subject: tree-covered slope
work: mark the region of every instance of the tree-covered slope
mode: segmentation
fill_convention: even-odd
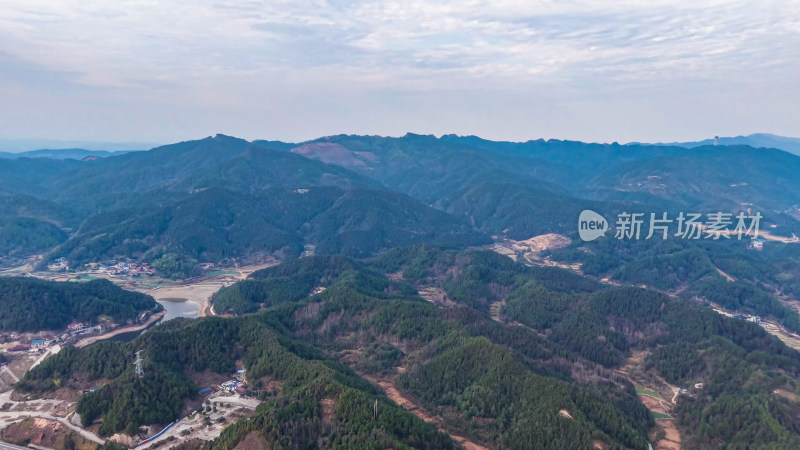
[[[473,136],[463,137],[448,135],[441,138],[409,134],[398,139],[369,136],[333,136],[311,141],[315,145],[336,145],[339,153],[348,151],[357,156],[370,155],[362,165],[348,166],[353,170],[381,181],[390,188],[407,194],[447,211],[475,219],[475,225],[492,234],[500,234],[507,230],[535,230],[530,224],[532,216],[509,207],[511,198],[520,199],[520,210],[531,204],[542,203],[536,197],[550,197],[552,202],[547,210],[558,216],[564,206],[558,201],[568,195],[568,203],[587,205],[586,199],[623,202],[648,211],[674,211],[697,208],[702,213],[721,211],[739,212],[743,205],[762,212],[768,222],[784,227],[796,223],[800,201],[795,173],[800,165],[800,157],[779,150],[744,147],[711,146],[692,148],[607,144],[593,144],[571,141],[541,140],[518,143],[488,141]],[[324,152],[320,151],[313,156],[324,159]],[[491,184],[503,184],[502,192],[496,187]],[[539,192],[534,198],[530,193],[531,189]],[[552,223],[545,229],[556,231]]]
[[[800,169],[800,157],[775,149],[756,149],[745,146],[708,146],[686,150],[679,153],[645,160],[619,164],[599,173],[585,184],[584,189],[597,198],[618,198],[619,192],[633,192],[646,193],[659,198],[669,199],[695,212],[735,212],[748,209],[758,211],[767,216],[774,216],[797,205],[800,180],[796,175]]]
[[[688,300],[699,299],[738,313],[759,315],[779,323],[793,331],[800,331],[800,317],[785,297],[796,298],[800,294],[799,247],[793,244],[773,244],[768,251],[756,252],[747,250],[749,240],[718,241],[669,239],[641,240],[622,240],[606,238],[590,242],[574,241],[571,246],[552,252],[551,256],[558,261],[581,264],[582,273],[601,278],[606,277],[626,284],[643,285],[676,295]]]
[[[483,252],[460,252],[428,246],[389,252],[374,263],[388,271],[402,274],[403,279],[422,287],[439,286],[450,301],[468,305],[488,313],[492,303],[502,304],[498,319],[511,323],[518,322],[546,336],[553,345],[610,368],[617,368],[625,364],[634,352],[643,352],[647,371],[675,385],[705,385],[691,395],[678,396],[674,415],[685,442],[691,448],[713,448],[723,441],[726,445],[788,448],[800,444],[798,415],[800,406],[790,398],[800,389],[800,353],[787,347],[756,324],[726,317],[700,305],[654,291],[630,287],[603,288],[573,273],[555,268],[532,268],[501,261],[504,257]],[[766,422],[773,424],[767,433],[757,434],[760,424]],[[419,375],[418,380],[439,379],[437,375],[426,372]],[[454,363],[450,369],[460,374],[465,366]],[[790,394],[776,394],[776,389]]]
[[[591,448],[593,440],[643,448],[650,423],[648,414],[637,401],[631,385],[616,385],[608,380],[595,384],[571,379],[569,365],[580,359],[570,352],[553,346],[535,333],[523,328],[504,326],[468,308],[440,309],[412,295],[411,286],[391,280],[380,274],[399,256],[393,251],[368,266],[341,258],[305,258],[254,273],[250,280],[236,284],[217,294],[250,302],[257,301],[285,325],[308,341],[341,355],[357,370],[380,375],[394,372],[395,367],[408,368],[396,382],[428,409],[444,416],[451,430],[465,434],[474,440],[502,448]],[[278,299],[288,291],[282,281],[299,286],[295,299],[315,286],[326,289],[307,300],[288,305]],[[548,269],[539,273],[541,279],[568,289],[593,290],[598,287],[590,281],[569,288]],[[584,359],[580,364],[597,372],[596,381],[604,379],[603,370]],[[526,423],[548,423],[533,430]],[[566,419],[563,411],[568,412],[574,419]]]
[[[332,254],[343,253],[355,256],[367,256],[391,247],[429,241],[463,245],[482,244],[488,242],[487,238],[454,218],[401,194],[359,189],[347,191],[332,187],[313,187],[302,191],[286,188],[274,188],[252,194],[212,188],[195,193],[180,201],[155,210],[130,210],[110,212],[94,217],[86,222],[75,236],[51,253],[53,257],[65,256],[77,264],[119,257],[154,259],[164,253],[176,253],[203,261],[218,261],[226,258],[259,255],[298,256],[305,244],[314,245],[319,253]]]
[[[100,316],[107,316],[120,323],[135,319],[144,311],[162,309],[151,296],[124,290],[106,280],[97,280],[84,283],[54,282],[30,278],[0,278],[0,330],[21,331],[57,330],[66,328],[69,323],[75,320],[88,323],[96,323]]]
[[[25,256],[32,253],[46,252],[63,242],[67,239],[67,234],[59,227],[51,223],[35,219],[19,217],[0,218],[0,256],[11,255],[18,255]]]
[[[252,390],[258,392],[263,401],[252,418],[232,425],[212,444],[212,448],[232,448],[252,431],[270,443],[270,448],[291,448],[293,444],[322,442],[334,447],[383,448],[453,448],[449,438],[430,425],[397,407],[349,369],[328,359],[318,350],[277,331],[269,321],[251,317],[243,319],[206,318],[198,321],[175,320],[153,329],[132,343],[109,342],[79,350],[69,347],[28,373],[18,386],[21,391],[46,392],[60,385],[77,384],[76,375],[92,380],[102,378],[112,380],[95,392],[82,396],[76,407],[85,426],[102,418],[99,434],[108,435],[118,432],[136,433],[140,425],[171,422],[177,418],[184,402],[196,396],[197,387],[186,377],[187,373],[208,370],[223,374],[232,372],[236,361],[241,360],[246,367]],[[133,374],[129,361],[136,350],[143,350],[145,374],[139,379]],[[260,384],[261,379],[279,380],[283,387],[277,396]],[[322,400],[333,405],[332,417],[322,416]],[[376,399],[379,405],[377,419],[372,412]]]
[[[371,415],[377,388],[357,377],[352,370],[381,377],[402,365],[408,368],[408,380],[397,380],[397,385],[427,408],[453,420],[451,429],[492,446],[519,448],[591,448],[593,439],[616,445],[644,447],[651,420],[645,408],[637,404],[632,385],[612,382],[601,375],[592,383],[572,382],[567,364],[576,356],[555,347],[530,330],[502,325],[467,309],[443,310],[426,302],[374,270],[343,258],[315,257],[258,272],[252,281],[267,281],[299,274],[293,281],[300,284],[330,283],[322,293],[295,301],[279,301],[283,286],[267,286],[261,291],[267,311],[234,319],[207,318],[195,321],[174,320],[149,331],[130,344],[111,343],[58,354],[27,375],[17,388],[34,393],[55,389],[57,385],[76,385],[100,377],[113,380],[96,392],[83,397],[77,406],[86,424],[103,416],[102,434],[134,429],[143,423],[174,421],[176,408],[190,396],[177,375],[207,370],[228,374],[240,359],[247,369],[250,388],[264,401],[252,419],[229,427],[211,448],[231,448],[251,432],[260,435],[270,446],[281,447],[294,443],[330,442],[332,446],[440,448],[451,444],[433,428],[379,396],[378,420]],[[461,378],[472,382],[442,387],[427,377],[414,378],[428,371],[442,370],[455,380],[453,362],[462,361]],[[498,391],[477,392],[487,373],[500,375],[499,384],[521,381],[511,396]],[[142,380],[134,379],[123,361],[141,348],[146,353],[146,374]],[[322,400],[333,401],[333,426],[322,413]],[[276,398],[261,379],[281,381],[283,387]],[[130,400],[137,389],[153,393],[144,404]],[[470,420],[482,413],[480,425],[470,427]],[[448,356],[453,352],[464,355],[456,360]],[[547,423],[533,431],[529,424]],[[146,412],[163,411],[157,418]]]

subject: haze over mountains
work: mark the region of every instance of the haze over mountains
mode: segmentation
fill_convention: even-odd
[[[716,142],[720,145],[745,145],[757,148],[773,148],[783,150],[800,156],[800,138],[785,137],[767,133],[756,133],[744,136],[728,137],[719,137]],[[706,140],[688,142],[655,143],[649,145],[668,146],[676,146],[690,148],[714,144],[715,139],[711,138]]]
[[[139,151],[154,148],[155,145],[147,143],[116,143],[112,142],[104,143],[93,142],[82,143],[78,141],[32,140],[0,140],[0,150],[0,158],[41,157],[56,159],[81,159],[88,156],[103,157],[134,151]],[[800,155],[800,138],[785,137],[767,133],[755,133],[746,136],[722,137],[716,140],[719,145],[745,145],[757,148],[774,148]],[[714,144],[714,138],[704,140],[684,142],[656,143],[646,143],[632,142],[627,145],[640,145],[673,146],[691,148]],[[300,153],[310,152],[301,145],[279,141],[261,141],[270,144],[276,148],[289,149],[300,147],[296,151]],[[79,148],[66,148],[64,144],[85,144]],[[331,147],[328,152],[330,158],[334,157],[335,148]],[[442,137],[456,137],[454,134]]]
[[[46,149],[26,151],[16,153],[6,152],[0,152],[0,158],[10,159],[23,158],[39,158],[62,159],[72,159],[97,158],[101,158],[117,154],[124,154],[129,150],[121,150],[112,152],[103,150],[89,150],[78,148],[71,149]]]
[[[92,151],[108,151],[112,152],[121,151],[144,150],[152,148],[159,144],[151,142],[131,142],[109,141],[72,140],[50,139],[0,139],[0,152],[17,153],[41,150],[42,149],[82,149]]]
[[[800,157],[782,151],[741,146],[699,146],[693,148],[585,143],[568,141],[497,142],[451,135],[440,137],[409,134],[400,138],[338,135],[297,144],[268,141],[248,141],[222,135],[88,161],[19,158],[0,160],[2,215],[12,220],[23,218],[53,224],[69,236],[69,240],[49,256],[68,256],[80,261],[119,257],[151,258],[164,251],[184,253],[203,260],[279,252],[296,256],[304,245],[321,245],[363,256],[397,244],[439,239],[481,244],[492,234],[518,240],[549,232],[574,233],[574,219],[582,209],[593,208],[611,214],[629,208],[651,211],[761,211],[773,233],[790,237],[800,220]],[[176,225],[197,215],[224,222],[207,224],[210,230],[230,229],[225,223],[261,223],[266,235],[280,237],[242,246],[246,237],[235,233],[203,243],[191,236],[206,235],[198,221],[195,230]],[[371,205],[370,213],[356,212],[362,205]],[[322,235],[336,235],[336,245]],[[180,229],[180,240],[168,230]]]

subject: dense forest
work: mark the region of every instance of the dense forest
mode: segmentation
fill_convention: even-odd
[[[55,282],[29,278],[0,278],[0,329],[15,331],[63,330],[71,321],[79,321],[91,324],[96,323],[101,316],[110,317],[115,323],[123,323],[135,319],[144,311],[159,311],[162,307],[150,296],[122,289],[107,280],[96,280],[83,283]]]
[[[292,442],[316,442],[319,438],[334,446],[357,446],[361,448],[452,448],[449,438],[421,420],[397,407],[349,369],[324,357],[320,351],[278,331],[258,318],[229,320],[208,318],[198,321],[178,319],[156,328],[129,344],[112,342],[77,350],[69,347],[29,372],[16,388],[31,393],[44,392],[69,383],[77,383],[76,373],[93,379],[102,378],[112,380],[96,391],[81,397],[77,409],[85,426],[102,417],[99,433],[106,436],[117,432],[136,433],[140,425],[171,422],[177,418],[184,401],[196,396],[197,387],[186,378],[186,372],[209,370],[220,373],[231,373],[237,360],[242,360],[257,392],[260,379],[280,379],[284,387],[276,398],[263,391],[264,403],[260,405],[251,420],[238,422],[227,429],[212,446],[228,449],[252,431],[281,448],[291,447]],[[135,377],[128,363],[134,351],[145,350],[145,375],[141,378]],[[321,418],[320,401],[330,399],[336,404],[336,419]],[[373,418],[372,410],[375,399],[380,402],[378,418]]]
[[[553,268],[526,267],[509,261],[504,264],[497,259],[503,257],[487,252],[461,252],[430,246],[422,246],[390,252],[374,262],[388,271],[401,270],[404,277],[420,286],[432,284],[441,286],[451,300],[485,311],[492,302],[505,301],[502,312],[508,322],[517,321],[539,331],[558,347],[609,368],[620,367],[634,349],[648,351],[647,366],[669,382],[677,384],[704,383],[706,387],[694,398],[681,395],[677,410],[678,423],[691,448],[710,448],[718,441],[768,445],[790,442],[797,446],[800,441],[796,433],[797,422],[790,416],[799,412],[795,403],[786,397],[773,394],[777,387],[795,393],[800,385],[800,354],[786,346],[759,326],[742,320],[726,318],[697,304],[649,290],[628,287],[602,289],[591,281],[567,271]],[[768,405],[745,419],[733,408],[719,404],[750,405],[755,394],[768,400]],[[775,423],[769,434],[756,438],[751,434],[761,421]],[[738,426],[748,430],[740,433]]]
[[[260,255],[289,259],[300,255],[305,245],[310,245],[320,253],[365,257],[388,248],[430,241],[462,246],[476,245],[489,242],[488,237],[469,228],[468,224],[403,195],[384,191],[357,189],[346,191],[333,187],[314,187],[300,191],[287,187],[277,187],[250,194],[215,188],[206,189],[159,208],[133,209],[100,214],[86,221],[75,235],[51,252],[51,257],[64,256],[76,265],[122,257],[154,261],[166,254],[175,254],[184,259],[193,259],[203,262],[216,262],[224,259]]]
[[[51,223],[31,218],[14,217],[6,218],[0,217],[0,255],[17,255],[26,256],[32,253],[45,252],[67,240],[67,234],[57,226]]]
[[[625,241],[614,239],[602,239],[591,243],[574,242],[570,247],[552,252],[553,258],[566,262],[580,262],[583,273],[598,277],[606,276],[627,284],[643,285],[678,295],[685,299],[698,299],[715,304],[732,311],[757,315],[773,319],[792,331],[800,331],[800,316],[793,308],[779,301],[778,297],[787,294],[796,295],[799,280],[797,273],[800,250],[787,249],[781,252],[747,252],[746,242],[662,241],[653,242],[641,241]]]
[[[30,372],[16,388],[38,394],[86,379],[112,379],[97,392],[82,397],[79,407],[87,424],[103,417],[102,433],[133,432],[142,424],[170,422],[195,391],[188,374],[205,370],[229,374],[238,360],[246,366],[253,391],[264,401],[253,420],[231,425],[211,447],[228,449],[252,432],[283,448],[293,439],[354,445],[358,441],[374,449],[391,443],[420,447],[439,434],[379,396],[388,421],[375,423],[368,407],[379,391],[354,374],[353,370],[393,382],[428,410],[444,418],[450,431],[488,445],[507,448],[565,448],[592,448],[594,441],[627,448],[646,448],[654,421],[629,382],[608,370],[620,367],[634,350],[646,352],[645,368],[675,385],[702,382],[707,386],[694,397],[680,396],[674,415],[685,441],[693,448],[711,448],[719,442],[765,445],[799,444],[794,415],[800,412],[794,402],[772,392],[800,393],[800,355],[754,324],[724,317],[704,307],[649,290],[634,288],[609,288],[565,270],[524,266],[492,252],[454,250],[439,246],[425,245],[391,251],[370,262],[357,262],[341,256],[303,258],[254,273],[251,278],[221,291],[217,298],[244,316],[233,319],[172,320],[128,344],[110,343],[81,350],[67,349]],[[440,308],[416,296],[417,288],[438,285],[457,306]],[[137,350],[145,350],[147,375],[139,381],[124,362]],[[284,382],[278,396],[262,389],[264,376]],[[321,413],[321,399],[334,398],[336,422]],[[158,404],[134,402],[133,391],[151,391]],[[499,322],[488,317],[493,302],[505,302]],[[759,422],[775,423],[768,434],[756,432]],[[757,409],[743,416],[737,408]],[[393,273],[394,281],[382,274]]]
[[[72,239],[50,257],[68,256],[77,262],[104,257],[125,256],[143,258],[176,252],[205,262],[271,252],[290,258],[298,255],[304,244],[316,245],[320,254],[342,253],[359,257],[397,246],[433,240],[466,246],[482,241],[474,232],[520,240],[551,231],[574,236],[576,215],[587,207],[610,215],[623,210],[676,212],[691,209],[706,212],[727,208],[733,213],[748,203],[784,236],[797,222],[787,211],[800,202],[794,168],[800,167],[800,157],[783,152],[742,146],[681,148],[536,140],[522,143],[488,141],[474,137],[408,135],[398,138],[338,135],[298,144],[269,141],[248,141],[222,135],[167,145],[148,151],[114,155],[89,162],[43,158],[0,159],[0,217],[26,217],[57,225]],[[26,255],[38,250],[34,242],[15,251]],[[303,191],[308,198],[286,194]],[[187,228],[187,238],[174,230]],[[638,273],[632,267],[622,278]],[[313,224],[307,214],[317,211]],[[240,205],[253,205],[249,212]],[[701,185],[685,181],[699,179]]]
[[[228,312],[239,315],[284,302],[293,302],[305,299],[316,289],[321,290],[337,282],[348,280],[362,289],[377,295],[385,291],[394,291],[412,295],[416,292],[408,285],[389,281],[378,272],[369,268],[365,265],[343,256],[322,256],[318,257],[296,259],[280,265],[257,271],[250,275],[249,279],[221,289],[211,298],[216,310],[221,313]]]
[[[637,400],[632,385],[617,381],[572,385],[568,362],[578,357],[525,329],[507,327],[469,309],[442,310],[415,296],[410,285],[391,281],[375,269],[341,257],[316,257],[303,259],[255,273],[251,282],[274,280],[296,274],[295,283],[328,284],[322,293],[296,301],[265,301],[286,290],[280,283],[262,285],[263,312],[234,319],[173,320],[148,332],[130,344],[109,343],[105,349],[62,352],[35,369],[19,384],[18,389],[42,393],[65,383],[77,384],[85,376],[113,380],[96,392],[82,397],[79,407],[90,421],[104,416],[102,432],[130,431],[150,420],[164,422],[175,419],[170,408],[179,407],[183,387],[167,375],[206,370],[229,374],[238,359],[246,366],[249,381],[268,376],[282,380],[284,387],[278,397],[258,393],[265,401],[253,420],[239,423],[227,429],[213,445],[227,449],[253,431],[282,447],[297,438],[309,443],[323,436],[331,444],[365,442],[368,448],[382,448],[395,440],[415,448],[446,445],[432,428],[382,399],[377,424],[372,421],[370,406],[376,389],[353,374],[352,369],[378,375],[393,372],[397,366],[409,366],[408,376],[397,383],[429,407],[453,419],[455,429],[479,441],[518,448],[526,447],[532,438],[551,442],[554,449],[568,441],[571,448],[591,448],[593,439],[626,446],[643,447],[652,418]],[[158,381],[165,405],[149,405],[146,410],[163,411],[163,415],[146,419],[138,404],[129,404],[130,392],[139,387],[129,369],[116,361],[143,348],[150,364],[164,374]],[[468,383],[446,387],[432,384],[425,371],[455,369],[447,366],[451,352],[461,352],[475,372],[464,372]],[[525,381],[515,393],[480,392],[487,369],[502,376],[495,382],[513,384],[511,376]],[[337,426],[332,429],[321,416],[321,398],[335,398]],[[322,356],[324,351],[337,356],[362,349],[366,351],[348,367]],[[526,424],[545,423],[553,425],[535,432]],[[288,420],[297,425],[286,436]],[[564,419],[562,410],[568,411],[574,419]],[[251,389],[259,390],[259,382],[252,382]],[[511,365],[494,367],[499,360]],[[105,357],[106,352],[124,356]]]

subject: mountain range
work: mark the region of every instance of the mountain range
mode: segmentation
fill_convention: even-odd
[[[630,143],[634,145],[677,146],[687,148],[692,148],[701,146],[714,145],[716,140],[717,145],[744,145],[756,148],[771,148],[783,150],[796,155],[800,155],[800,138],[795,138],[782,136],[766,133],[756,133],[744,136],[711,138],[699,141],[646,144]]]
[[[156,214],[161,218],[148,222],[169,229],[172,222],[186,219],[178,212],[202,204],[210,209],[220,195],[233,196],[224,209],[238,218],[266,213],[277,207],[290,208],[268,220],[279,229],[305,230],[291,240],[257,248],[242,245],[234,233],[223,239],[224,246],[250,253],[272,253],[282,248],[321,244],[311,235],[339,234],[356,246],[365,246],[362,256],[389,247],[394,238],[406,243],[411,235],[423,240],[435,235],[456,235],[468,227],[480,233],[519,240],[550,232],[574,234],[574,216],[583,209],[595,209],[611,215],[626,209],[661,211],[697,210],[701,212],[760,210],[771,233],[787,236],[796,231],[800,210],[800,157],[778,150],[736,146],[683,147],[598,144],[564,141],[497,142],[450,135],[440,137],[409,134],[400,138],[339,135],[296,144],[267,141],[248,141],[222,135],[88,161],[21,158],[0,160],[2,211],[6,217],[22,217],[58,225],[69,237],[69,241],[51,253],[52,257],[72,255],[78,246],[94,258],[138,257],[155,248],[213,259],[230,253],[191,244],[165,244],[158,230],[129,225],[130,220]],[[379,220],[354,221],[360,202],[373,205],[383,192],[392,207],[419,221],[419,229],[402,231]],[[322,231],[312,232],[315,227],[309,215],[323,204],[294,204],[288,199],[297,198],[324,202],[318,195],[332,199],[329,207],[346,210],[326,218]],[[261,204],[268,197],[271,206],[261,205],[256,212],[247,205]],[[312,194],[300,197],[290,193],[312,189]],[[180,231],[187,236],[198,234],[191,229]],[[127,242],[126,251],[112,241]],[[203,193],[210,189],[219,195]]]
[[[70,149],[48,149],[34,150],[15,153],[5,152],[0,152],[0,158],[8,159],[29,158],[69,159],[74,159],[81,160],[86,158],[90,159],[95,158],[104,158],[113,155],[121,155],[130,151],[122,150],[113,152],[102,150],[89,150],[78,148],[72,148]]]
[[[200,274],[199,263],[281,262],[220,290],[210,301],[221,317],[169,320],[130,342],[106,342],[81,349],[67,347],[28,372],[16,387],[18,394],[47,398],[100,385],[75,404],[82,424],[104,436],[140,434],[141,425],[164,426],[197,407],[199,383],[246,368],[249,394],[261,403],[251,418],[232,424],[206,448],[235,448],[245,441],[256,448],[289,448],[299,441],[326,448],[648,448],[682,443],[687,448],[796,448],[800,443],[800,353],[786,345],[800,333],[800,247],[789,238],[800,229],[800,156],[783,150],[742,145],[621,145],[559,141],[497,142],[473,136],[407,134],[401,137],[338,135],[297,143],[243,139],[222,135],[94,159],[0,158],[0,265],[18,265],[30,256],[41,255],[40,266],[64,257],[73,269],[94,262],[147,261],[161,276],[182,279]],[[615,239],[612,234],[588,243],[578,238],[578,215],[589,208],[613,222],[619,213],[760,213],[766,240],[757,251],[752,239]],[[28,330],[40,326],[23,305],[37,297],[43,307],[69,302],[51,328],[78,316],[90,321],[105,313],[126,318],[153,307],[150,297],[125,297],[101,282],[79,288],[14,279],[6,283],[11,312],[5,326]],[[127,361],[140,350],[144,356],[146,377],[135,377]]]

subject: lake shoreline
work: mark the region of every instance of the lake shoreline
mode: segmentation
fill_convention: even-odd
[[[82,339],[73,345],[77,348],[82,348],[102,340],[106,340],[118,335],[126,333],[141,331],[147,328],[162,318],[167,314],[167,310],[163,310],[154,314],[145,322],[141,324],[125,327],[118,328],[110,332],[101,334],[101,335],[92,336]]]

